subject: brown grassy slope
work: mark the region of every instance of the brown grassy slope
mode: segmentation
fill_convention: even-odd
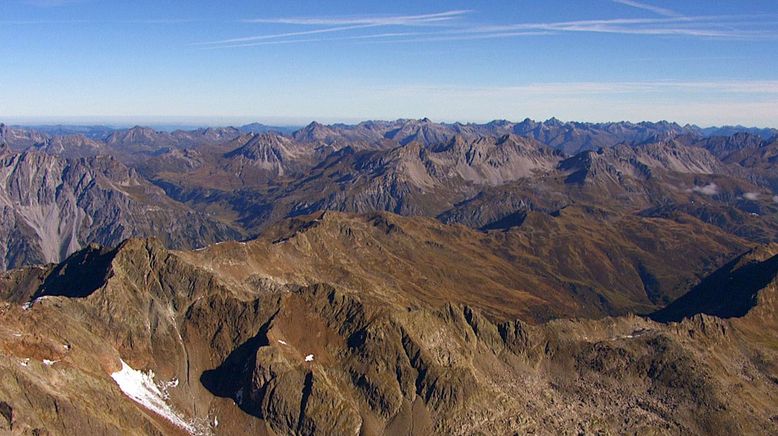
[[[430,304],[437,307],[447,302],[472,305],[500,318],[518,317],[537,321],[556,317],[589,316],[650,311],[677,297],[701,275],[714,269],[744,246],[743,242],[691,218],[684,221],[606,215],[593,219],[596,214],[570,206],[556,216],[531,212],[528,224],[512,231],[479,232],[460,225],[445,225],[433,219],[417,217],[409,218],[386,213],[367,216],[330,212],[287,221],[271,229],[258,239],[244,243],[230,242],[215,245],[201,251],[179,253],[189,262],[205,267],[227,282],[250,290],[253,283],[267,277],[291,283],[332,283],[346,290],[387,296],[408,307]]]

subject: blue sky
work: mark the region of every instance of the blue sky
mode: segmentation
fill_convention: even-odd
[[[67,122],[233,124],[257,120],[277,124],[429,117],[438,121],[485,121],[493,119],[550,118],[590,121],[666,119],[703,125],[740,124],[778,127],[778,1],[581,0],[461,2],[377,1],[141,0],[3,0],[0,21],[0,119],[9,122]]]

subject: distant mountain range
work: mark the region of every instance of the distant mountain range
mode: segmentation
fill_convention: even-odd
[[[675,136],[686,133],[697,136],[731,136],[737,133],[748,133],[766,140],[778,135],[778,129],[739,126],[703,127],[692,125],[682,125],[665,121],[633,123],[629,122],[593,123],[577,122],[563,122],[553,118],[540,122],[527,119],[520,122],[512,122],[505,120],[496,120],[485,124],[435,123],[426,118],[421,120],[367,121],[355,125],[339,124],[327,126],[314,122],[304,127],[272,126],[259,123],[253,123],[235,127],[222,127],[185,129],[175,126],[148,128],[162,137],[169,135],[180,138],[184,144],[186,135],[204,131],[219,132],[262,133],[273,132],[293,136],[296,140],[307,141],[346,138],[352,140],[361,139],[374,141],[382,137],[402,143],[415,139],[434,142],[454,134],[482,136],[512,133],[522,136],[530,136],[547,144],[558,147],[563,143],[568,152],[580,151],[580,147],[597,147],[608,146],[621,142],[640,142],[665,136]],[[17,125],[6,128],[14,132],[21,131],[33,131],[39,136],[25,140],[25,134],[16,133],[7,141],[13,145],[18,142],[27,146],[30,142],[44,137],[82,135],[90,139],[102,141],[115,133],[138,130],[140,126],[129,128],[118,128],[101,125]],[[572,150],[578,144],[579,150]]]
[[[572,204],[584,203],[620,213],[636,210],[648,217],[684,212],[738,236],[761,242],[770,242],[778,230],[773,198],[778,190],[778,143],[775,130],[729,127],[704,129],[673,123],[592,123],[562,122],[553,118],[546,121],[494,121],[483,124],[437,123],[427,120],[368,121],[353,125],[313,123],[293,131],[256,124],[234,127],[163,131],[138,126],[130,128],[47,126],[40,129],[0,126],[0,142],[8,145],[6,161],[12,166],[24,162],[30,175],[59,165],[66,175],[45,175],[59,196],[73,167],[100,174],[107,156],[135,178],[132,184],[149,193],[161,187],[152,203],[166,202],[203,222],[204,227],[183,238],[170,226],[144,224],[134,219],[122,224],[122,232],[103,231],[104,237],[93,236],[87,224],[57,224],[58,234],[71,233],[73,242],[33,240],[51,237],[39,227],[36,232],[6,230],[0,235],[7,243],[61,247],[5,260],[10,267],[41,260],[58,261],[71,252],[92,242],[115,244],[128,235],[160,236],[177,246],[200,246],[223,238],[258,234],[268,225],[285,218],[327,209],[363,213],[387,211],[408,215],[423,215],[487,230],[520,224],[529,211],[554,211]],[[33,187],[22,188],[9,176],[5,186],[8,210],[27,206]],[[92,216],[95,212],[78,205],[68,213],[52,199],[57,214],[47,216],[55,221],[70,214]],[[125,213],[143,216],[146,207],[127,203]],[[10,165],[8,172],[17,178],[23,172]],[[122,194],[121,182],[107,186]],[[76,186],[67,188],[84,201]],[[144,202],[147,194],[131,197]]]

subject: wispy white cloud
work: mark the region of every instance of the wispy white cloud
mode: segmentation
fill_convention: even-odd
[[[612,0],[613,2],[631,7],[648,11],[652,12],[656,14],[669,17],[674,17],[682,15],[670,9],[655,6],[645,3],[633,0]]]
[[[505,32],[500,34],[462,35],[442,35],[434,33],[416,32],[395,32],[347,36],[343,37],[311,38],[302,39],[246,41],[229,44],[210,45],[202,48],[211,50],[252,47],[271,45],[313,43],[321,43],[341,41],[359,41],[371,44],[392,44],[455,41],[502,38],[508,38],[522,36],[539,36],[552,34],[550,32],[538,31],[534,32]],[[200,43],[196,45],[207,45],[208,43]]]
[[[406,26],[423,25],[445,21],[449,21],[460,17],[471,12],[470,10],[451,10],[437,13],[414,15],[380,16],[354,17],[302,17],[280,18],[269,18],[247,19],[242,21],[249,23],[264,23],[277,24],[343,26],[352,25],[395,26]]]
[[[256,23],[285,24],[303,26],[303,30],[249,36],[197,43],[193,45],[224,48],[248,47],[268,44],[259,42],[273,40],[285,40],[284,44],[353,40],[367,40],[371,43],[412,43],[475,40],[539,36],[581,32],[590,33],[619,34],[653,36],[668,36],[735,40],[753,40],[778,39],[778,16],[773,15],[703,16],[684,16],[676,14],[670,15],[668,10],[659,18],[617,18],[607,19],[475,25],[452,20],[462,17],[471,11],[456,10],[433,14],[417,15],[334,18],[300,17],[296,18],[274,18],[249,20]],[[399,32],[370,33],[369,29],[385,26],[428,26],[425,32],[419,32],[410,37]],[[332,33],[360,31],[368,29],[367,38],[364,32],[346,37],[329,37]],[[651,7],[645,4],[627,0],[632,7],[638,5]],[[311,35],[321,35],[320,38],[297,38]],[[329,26],[324,28],[304,29],[310,26]],[[437,26],[438,22],[446,22],[444,29]]]
[[[681,16],[661,18],[625,18],[552,22],[521,23],[506,25],[483,26],[470,29],[472,33],[499,34],[504,32],[522,30],[527,31],[538,30],[562,33],[568,32],[606,33],[644,35],[659,35],[738,39],[774,38],[778,35],[778,23],[774,17],[763,17],[755,22],[751,16],[698,16],[690,17]]]
[[[247,44],[253,42],[321,34],[325,34],[371,28],[394,26],[427,26],[456,19],[470,12],[469,10],[452,10],[438,13],[415,15],[406,15],[327,18],[313,17],[271,18],[249,19],[243,22],[266,24],[285,24],[301,26],[330,26],[317,29],[257,35],[197,43],[194,45],[213,46],[220,46],[224,48],[247,47],[267,44]],[[324,41],[323,39],[307,39],[286,42],[284,43]],[[385,35],[386,39],[394,36]]]
[[[747,192],[743,194],[743,198],[747,199],[748,200],[755,201],[759,199],[760,194],[757,192]]]
[[[274,45],[284,45],[310,43],[328,42],[337,41],[369,41],[378,39],[395,38],[405,37],[415,41],[418,36],[424,34],[419,32],[388,32],[384,33],[371,34],[320,38],[286,39],[281,39],[238,41],[231,43],[224,43],[216,45],[211,45],[207,43],[197,45],[206,45],[202,49],[207,50],[228,49],[263,46]],[[399,41],[393,39],[390,41]]]
[[[223,45],[228,48],[238,44],[258,41],[278,39],[301,36],[338,32],[375,27],[374,25],[349,25],[351,26],[328,27],[329,28],[311,30],[260,35],[227,39],[198,43],[194,45]],[[302,41],[290,40],[287,43],[301,42]],[[251,46],[249,43],[241,46]]]

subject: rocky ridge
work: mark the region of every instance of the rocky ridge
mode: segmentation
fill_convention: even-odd
[[[78,428],[89,433],[133,431],[138,434],[175,434],[184,431],[220,434],[250,431],[262,434],[431,434],[455,434],[523,432],[647,432],[704,434],[712,432],[767,433],[776,431],[774,315],[775,273],[757,293],[756,306],[737,319],[696,314],[678,323],[665,324],[634,316],[590,320],[565,319],[536,323],[492,314],[487,306],[465,303],[455,294],[445,303],[423,302],[400,288],[384,294],[368,287],[351,289],[332,283],[295,283],[294,277],[277,271],[239,280],[230,253],[255,250],[257,242],[220,244],[199,252],[171,252],[154,240],[129,240],[111,251],[94,247],[56,268],[17,270],[3,275],[0,339],[0,365],[9,376],[0,381],[0,400],[5,406],[6,428],[17,433],[43,428],[59,433]],[[153,372],[170,410],[187,425],[184,429],[124,395],[111,376],[122,369],[122,360],[129,368]],[[274,245],[286,245],[306,234],[294,229],[291,237],[277,239]],[[778,255],[770,245],[761,249],[759,259]],[[204,258],[215,258],[228,255],[221,266],[203,263]],[[87,273],[96,280],[87,284],[73,281]]]

